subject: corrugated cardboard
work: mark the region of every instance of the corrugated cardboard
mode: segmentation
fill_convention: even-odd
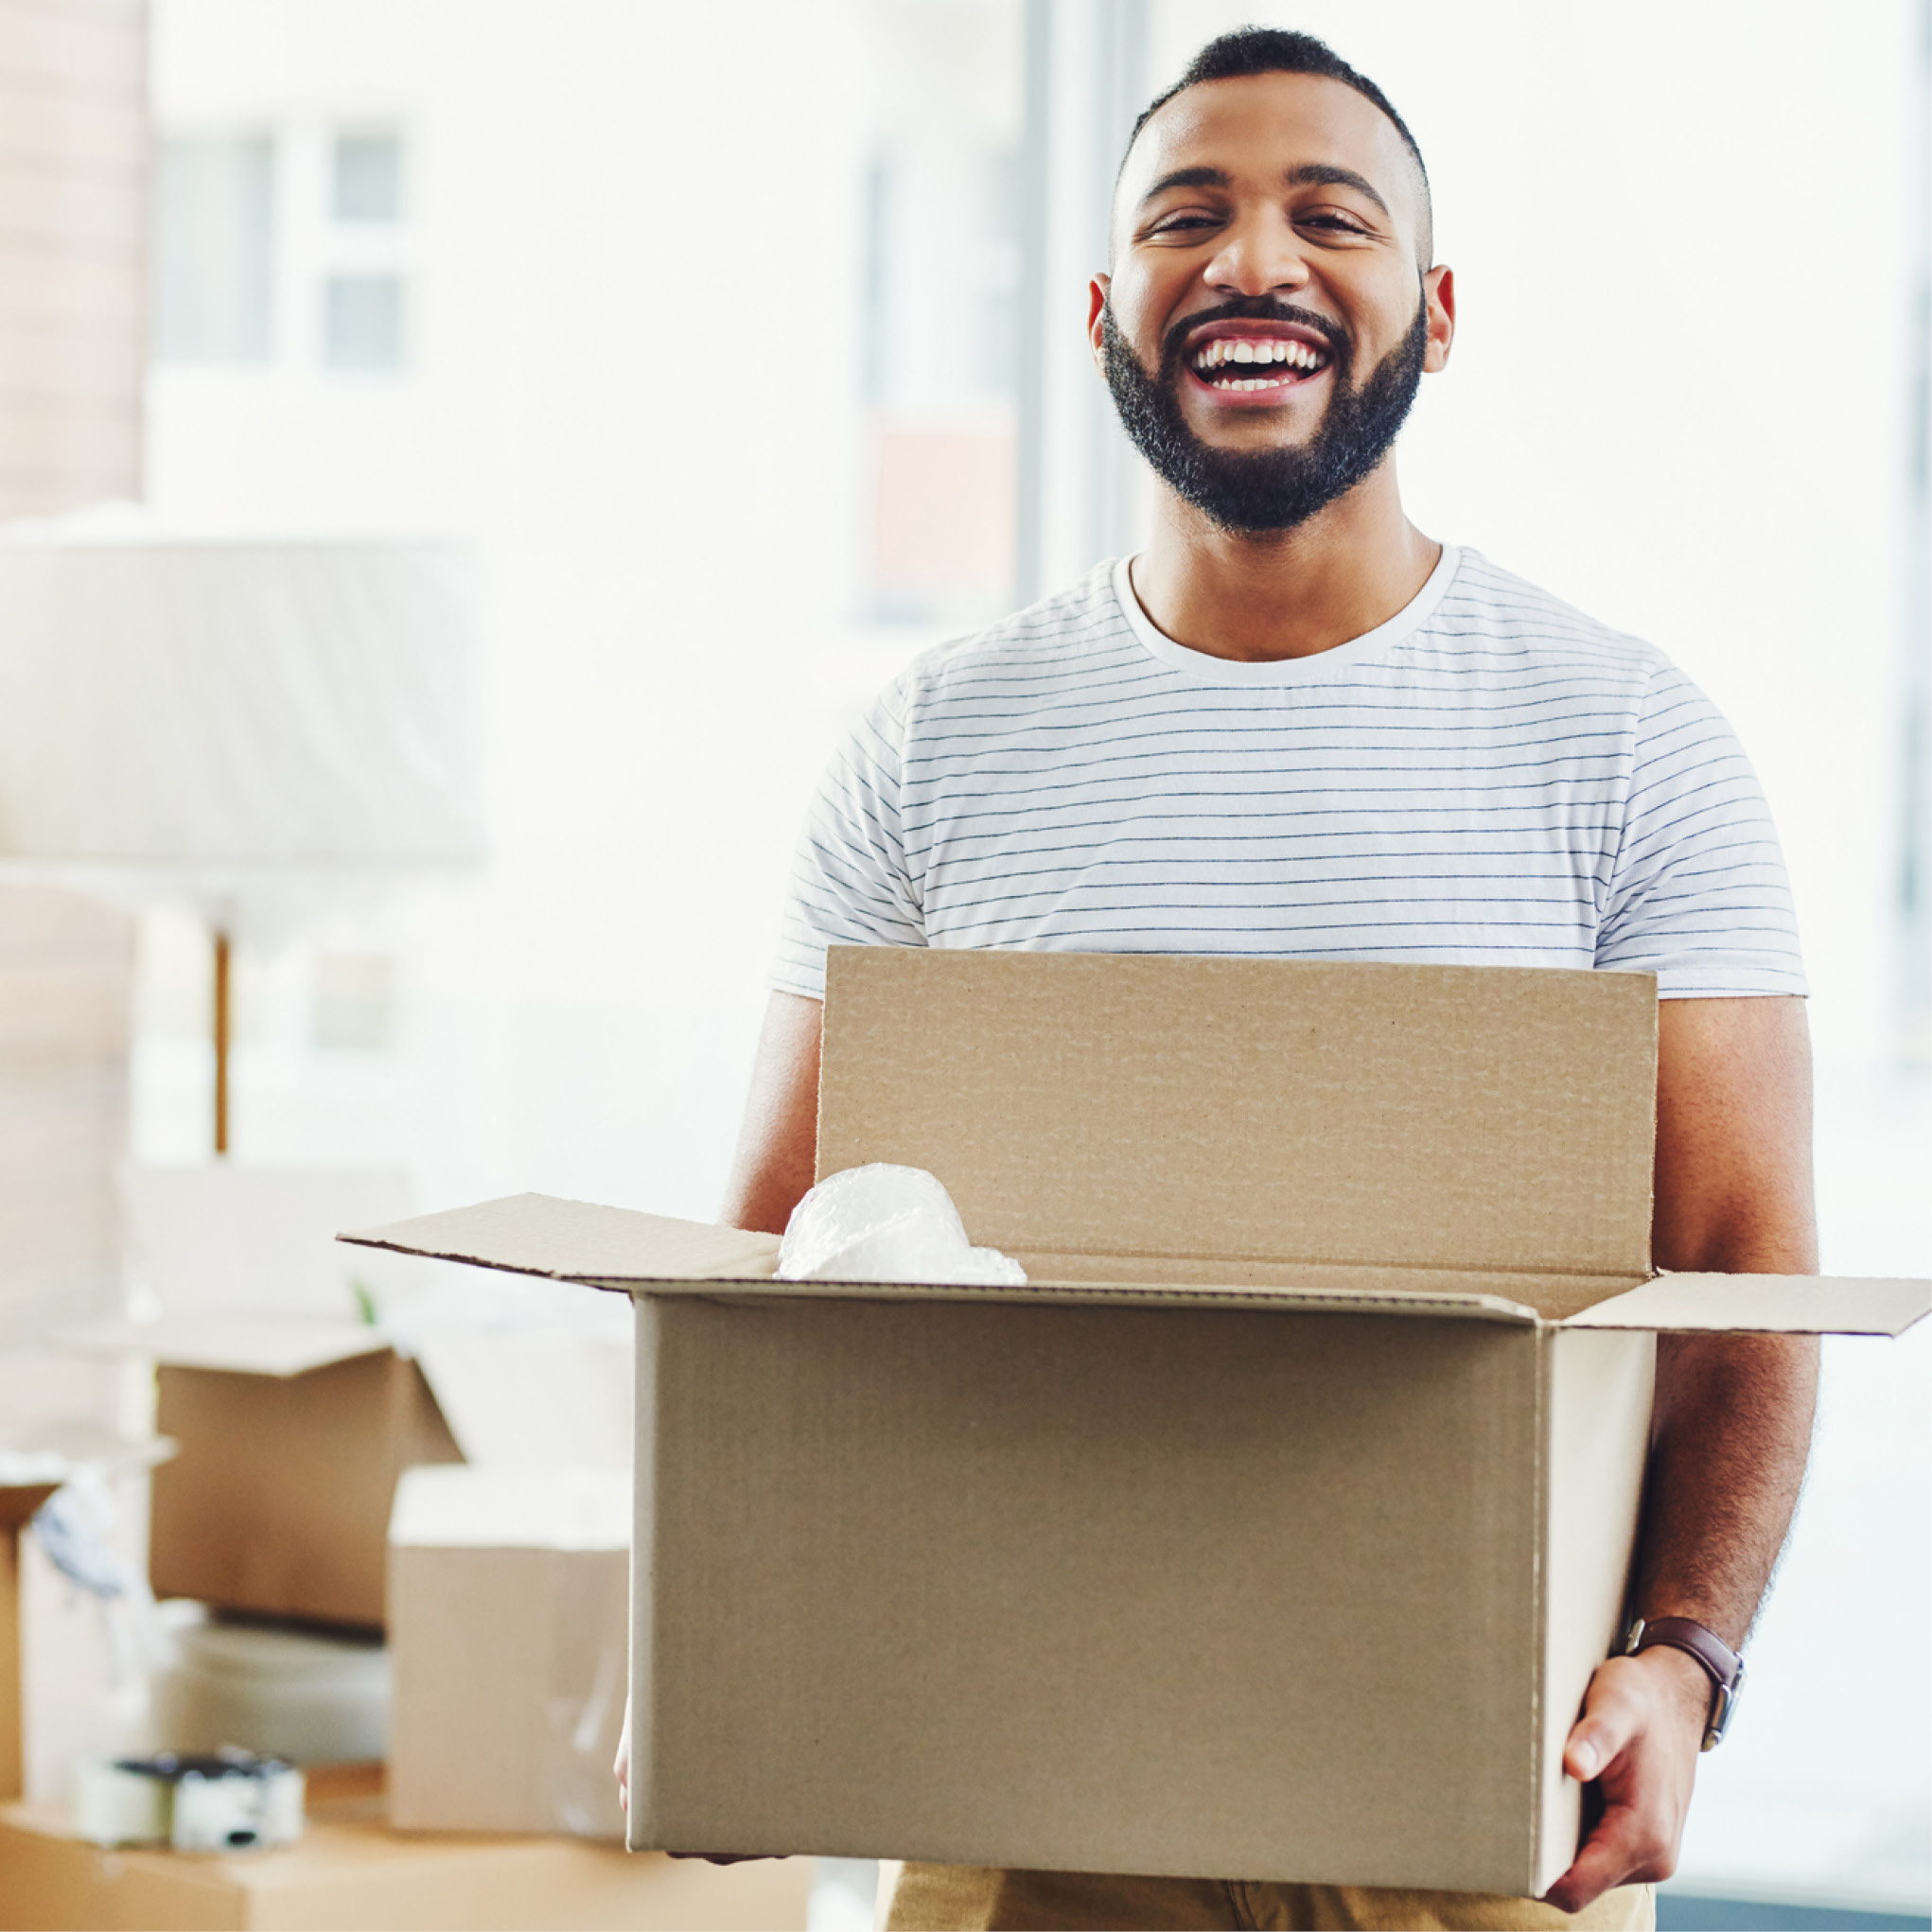
[[[381,1797],[330,1801],[324,1773],[311,1774],[310,1826],[298,1845],[266,1853],[194,1857],[157,1850],[104,1850],[74,1837],[60,1806],[0,1806],[0,1932],[104,1932],[258,1928],[263,1932],[489,1932],[489,1928],[644,1932],[803,1932],[812,1876],[809,1859],[721,1868],[646,1857],[570,1838],[404,1835],[381,1820]]]
[[[391,1819],[399,1829],[553,1832],[621,1840],[625,1825],[611,1772],[625,1698],[631,1496],[628,1471],[605,1468],[510,1470],[464,1467],[409,1470],[399,1485],[390,1530],[389,1645],[395,1676],[390,1757]]]
[[[192,1597],[227,1608],[373,1627],[385,1623],[386,1529],[397,1480],[404,1468],[462,1459],[418,1367],[384,1348],[294,1374],[249,1373],[161,1364],[158,1373],[157,1428],[179,1443],[179,1454],[154,1477],[149,1554],[149,1577],[156,1595]]]
[[[1618,1624],[1634,1535],[1657,1331],[1899,1332],[1932,1301],[1928,1284],[1653,1275],[1648,1263],[1656,994],[1648,975],[1272,961],[833,949],[820,1094],[819,1174],[875,1160],[930,1168],[954,1191],[972,1240],[1016,1254],[1031,1276],[1025,1289],[775,1282],[772,1239],[526,1197],[358,1236],[368,1243],[629,1290],[639,1308],[632,1843],[1540,1893],[1574,1853],[1581,1795],[1560,1769],[1560,1743]]]

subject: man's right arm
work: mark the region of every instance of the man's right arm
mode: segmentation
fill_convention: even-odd
[[[819,1060],[823,1007],[819,1000],[776,991],[771,994],[757,1050],[743,1126],[721,1219],[731,1226],[782,1235],[793,1209],[815,1181]]]

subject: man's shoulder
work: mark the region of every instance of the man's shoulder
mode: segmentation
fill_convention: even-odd
[[[1455,573],[1420,634],[1433,643],[1483,655],[1600,675],[1642,684],[1673,666],[1663,650],[1644,640],[1614,628],[1475,551],[1461,551]]]
[[[915,657],[897,681],[895,689],[928,699],[965,693],[990,678],[1027,679],[1061,675],[1077,664],[1093,668],[1111,655],[1133,656],[1133,633],[1118,605],[1114,587],[1114,562],[1097,566],[1078,582],[977,630],[930,647]]]

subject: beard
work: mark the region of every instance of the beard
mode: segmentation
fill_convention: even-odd
[[[1371,474],[1385,457],[1414,401],[1427,346],[1428,310],[1422,302],[1406,336],[1356,389],[1351,383],[1353,345],[1321,316],[1263,298],[1238,298],[1177,325],[1167,334],[1158,376],[1149,373],[1118,329],[1109,300],[1102,309],[1102,335],[1106,378],[1123,426],[1135,448],[1168,486],[1226,532],[1243,536],[1286,532],[1298,526]],[[1291,321],[1318,330],[1329,350],[1335,378],[1329,405],[1308,442],[1298,447],[1236,451],[1219,449],[1197,435],[1185,419],[1179,398],[1184,339],[1204,323],[1219,319]]]

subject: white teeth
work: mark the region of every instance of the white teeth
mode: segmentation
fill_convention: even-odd
[[[1217,338],[1198,351],[1192,366],[1203,374],[1218,371],[1229,363],[1266,364],[1282,363],[1303,371],[1316,371],[1326,366],[1327,358],[1325,350],[1287,338],[1246,339]],[[1273,376],[1261,378],[1238,378],[1217,379],[1216,387],[1244,390],[1280,386],[1283,378]]]

